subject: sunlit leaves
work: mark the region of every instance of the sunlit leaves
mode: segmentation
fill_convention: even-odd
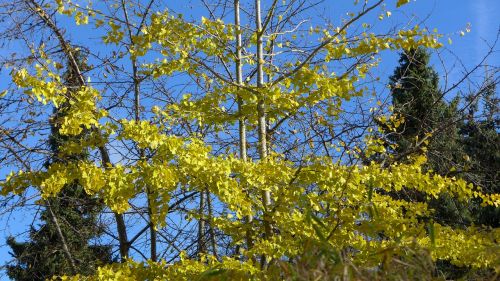
[[[77,25],[94,21],[95,27],[104,30],[103,42],[109,46],[127,44],[127,51],[121,59],[139,60],[139,76],[153,79],[170,78],[182,72],[195,81],[197,92],[184,92],[164,106],[155,104],[152,110],[156,119],[123,119],[117,115],[104,120],[108,113],[97,104],[102,93],[87,85],[70,91],[64,86],[58,73],[61,67],[49,61],[35,66],[33,70],[19,69],[12,72],[13,82],[42,107],[48,104],[57,107],[64,103],[71,105],[59,122],[61,135],[80,135],[84,129],[90,131],[88,137],[69,142],[61,148],[61,153],[71,154],[106,146],[115,142],[134,145],[149,156],[125,163],[107,163],[103,161],[73,161],[67,164],[53,164],[40,170],[12,173],[0,185],[2,195],[22,193],[30,188],[36,188],[43,198],[56,196],[63,186],[77,180],[89,195],[98,197],[112,210],[119,213],[129,211],[132,200],[148,198],[153,226],[162,227],[168,222],[169,205],[176,191],[207,192],[224,206],[224,213],[212,216],[209,222],[235,244],[242,245],[248,230],[252,230],[253,247],[242,250],[240,260],[202,255],[198,260],[182,257],[175,265],[166,266],[164,262],[127,263],[101,267],[93,278],[97,280],[190,280],[224,271],[234,271],[237,277],[248,278],[265,274],[251,258],[264,255],[277,260],[284,257],[293,259],[310,240],[343,252],[355,264],[376,268],[385,259],[384,252],[390,250],[399,255],[398,249],[411,246],[429,248],[434,258],[450,260],[453,264],[477,267],[492,267],[500,251],[489,251],[499,239],[497,230],[471,228],[465,231],[452,229],[433,224],[433,236],[428,233],[433,211],[426,202],[445,193],[462,201],[479,200],[485,205],[499,206],[499,194],[483,194],[479,188],[460,180],[423,172],[425,157],[408,158],[402,163],[392,162],[386,166],[365,159],[363,165],[346,165],[329,157],[307,156],[298,164],[271,150],[270,156],[262,161],[243,161],[228,153],[215,152],[197,133],[184,138],[173,134],[168,126],[180,123],[216,128],[234,124],[243,117],[250,128],[257,123],[256,105],[260,99],[264,102],[268,121],[272,124],[284,116],[297,116],[299,112],[323,105],[314,115],[319,124],[330,125],[326,119],[338,117],[345,108],[344,103],[365,93],[360,86],[378,64],[377,54],[385,50],[411,49],[420,46],[440,48],[439,34],[415,27],[383,35],[364,32],[351,36],[350,26],[327,29],[311,28],[309,36],[323,44],[306,62],[307,55],[287,58],[287,62],[278,66],[267,60],[262,63],[269,78],[261,87],[256,87],[253,78],[238,84],[213,66],[218,63],[220,68],[234,64],[234,25],[202,17],[198,22],[190,22],[167,11],[152,13],[134,35],[127,39],[125,24],[113,19],[93,18],[68,1],[58,1],[59,12],[74,16]],[[354,156],[359,158],[385,154],[385,143],[373,136],[366,136],[362,149],[356,146]],[[254,51],[257,36],[255,32],[244,31],[247,38],[244,62],[249,69],[256,63]],[[266,40],[277,40],[279,49],[291,50],[298,39],[296,34],[282,38],[277,34],[265,34]],[[390,195],[403,190],[419,194],[423,200],[417,202],[396,198]],[[393,131],[403,122],[393,114],[390,118],[382,117],[378,121]],[[273,237],[264,237],[263,217],[272,225]],[[264,191],[270,191],[272,204],[264,205],[260,199]],[[241,220],[249,214],[255,219],[249,224]],[[241,102],[240,111],[230,107],[236,101]],[[339,71],[337,65],[357,62]],[[469,236],[482,243],[477,248]],[[410,1],[397,1],[398,7]],[[192,209],[186,211],[198,220]],[[384,17],[392,16],[387,10]]]
[[[397,0],[397,2],[396,6],[399,7],[406,4],[410,2],[410,0]]]

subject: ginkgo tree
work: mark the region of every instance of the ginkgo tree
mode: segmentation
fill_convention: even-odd
[[[482,193],[481,188],[459,179],[444,177],[421,170],[426,158],[420,155],[410,155],[404,162],[385,154],[383,162],[370,161],[372,154],[384,155],[385,144],[370,133],[373,125],[339,126],[347,112],[352,110],[352,100],[361,99],[369,93],[370,72],[379,64],[379,52],[442,47],[439,33],[416,26],[386,33],[375,33],[370,25],[362,22],[373,17],[383,20],[407,1],[355,1],[352,12],[336,24],[314,25],[298,20],[303,10],[316,4],[308,1],[231,1],[230,10],[235,12],[215,17],[216,12],[227,7],[207,7],[209,14],[193,21],[153,2],[109,1],[92,2],[59,0],[42,4],[34,0],[22,0],[43,29],[51,34],[52,42],[30,47],[32,64],[12,64],[11,76],[15,89],[5,94],[16,96],[39,116],[53,107],[69,104],[60,125],[60,134],[81,137],[64,144],[60,151],[68,156],[86,151],[91,151],[95,158],[54,163],[48,167],[32,165],[11,173],[0,185],[2,196],[21,195],[28,190],[36,190],[43,199],[57,195],[66,184],[77,180],[88,194],[100,198],[112,212],[116,227],[115,235],[122,263],[99,267],[95,276],[74,276],[75,280],[86,278],[100,280],[191,280],[225,273],[236,279],[272,279],[285,273],[275,273],[279,261],[295,262],[309,244],[338,250],[339,259],[356,267],[383,269],[388,257],[412,256],[410,249],[427,249],[434,260],[446,260],[456,265],[499,271],[499,248],[500,230],[475,226],[457,229],[432,222],[432,212],[425,200],[414,202],[395,199],[391,194],[402,189],[416,191],[426,200],[447,193],[462,201],[481,200],[482,204],[499,207],[500,195]],[[74,19],[74,29],[92,30],[100,37],[102,49],[93,50],[93,44],[78,46],[72,43],[56,19]],[[74,61],[75,47],[89,53],[95,63],[93,70],[83,74]],[[62,60],[80,76],[78,89],[71,91],[62,83]],[[184,220],[191,231],[176,230],[175,235],[186,237],[182,243],[176,243],[172,225]],[[398,128],[400,119],[381,116],[378,122],[387,123],[386,128]],[[133,210],[146,224],[139,230],[128,220]],[[147,255],[136,245],[148,229]],[[346,132],[361,134],[358,138],[343,137]]]

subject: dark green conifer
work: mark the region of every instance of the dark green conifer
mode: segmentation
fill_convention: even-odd
[[[99,265],[112,262],[111,245],[99,245],[95,243],[103,231],[103,226],[99,224],[98,217],[103,208],[103,204],[96,199],[87,195],[79,183],[75,181],[67,185],[57,197],[44,200],[40,219],[41,223],[37,228],[33,227],[29,230],[29,240],[25,242],[19,242],[13,237],[8,238],[7,242],[11,249],[10,253],[15,260],[6,266],[8,276],[14,280],[44,280],[55,275],[64,275],[80,273],[85,275],[92,274]],[[46,167],[52,163],[64,163],[77,159],[85,160],[88,156],[86,152],[69,156],[61,153],[60,148],[65,142],[77,140],[86,137],[86,131],[78,136],[70,137],[59,134],[60,121],[70,106],[70,102],[66,103],[55,109],[50,121],[51,131],[48,143],[52,156],[47,160]],[[70,93],[78,91],[77,73],[69,67],[64,76],[65,83]],[[87,67],[82,56],[78,52],[76,57],[81,70],[85,70]]]
[[[466,166],[459,174],[462,177],[480,187],[487,193],[500,193],[500,100],[497,93],[496,84],[491,77],[487,77],[483,94],[479,97],[469,97],[467,102],[473,103],[466,119],[461,128],[461,141],[468,160]],[[480,207],[480,202],[476,202],[474,213],[474,222],[478,225],[485,225],[493,227],[500,227],[500,208],[491,206],[485,207]],[[482,106],[479,108],[480,103],[473,100],[482,101]]]
[[[442,175],[448,175],[462,164],[464,158],[459,135],[460,117],[456,109],[458,99],[448,103],[444,100],[443,94],[439,89],[439,77],[435,70],[429,65],[430,55],[424,48],[412,49],[401,54],[399,65],[390,79],[390,83],[394,113],[404,118],[404,122],[396,131],[388,134],[389,141],[396,144],[397,148],[393,152],[396,157],[400,157],[404,160],[404,156],[414,153],[425,153],[428,159],[426,170]],[[457,227],[463,227],[470,224],[472,219],[467,207],[446,195],[442,195],[437,200],[432,199],[428,202],[435,210],[435,216],[431,219],[440,223]],[[420,194],[413,194],[405,193],[397,195],[408,200],[427,200]],[[428,139],[427,145],[423,145],[418,142],[424,139]]]
[[[455,176],[457,169],[462,169],[467,158],[463,148],[460,131],[462,116],[457,112],[458,99],[448,103],[444,100],[443,92],[439,90],[439,77],[435,70],[430,66],[430,54],[423,48],[402,52],[398,65],[390,79],[392,102],[395,114],[404,118],[404,123],[395,131],[387,134],[390,144],[396,144],[396,148],[392,151],[394,157],[400,161],[405,161],[405,156],[415,153],[425,153],[428,161],[424,168],[429,172],[445,176]],[[473,216],[471,212],[474,208],[473,202],[459,202],[447,194],[442,194],[437,198],[427,198],[421,193],[403,191],[393,194],[398,198],[406,200],[427,202],[431,208],[435,210],[433,217],[421,219],[458,228],[463,228],[473,223]],[[437,261],[437,270],[451,279],[459,278],[468,273],[470,269],[457,267],[445,261]],[[425,139],[429,140],[425,145],[421,142]]]

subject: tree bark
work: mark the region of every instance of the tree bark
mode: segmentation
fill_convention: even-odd
[[[152,220],[153,212],[150,201],[150,189],[146,185],[145,190],[147,197],[147,206],[149,222],[150,242],[150,258],[153,262],[157,260],[157,236],[154,224]],[[131,62],[133,79],[134,93],[134,117],[135,121],[140,121],[140,83],[141,81],[138,74],[137,60],[135,57],[131,57]],[[121,4],[124,15],[131,47],[134,45],[133,37],[125,1],[121,0]],[[139,149],[140,160],[144,160],[145,153],[144,149]]]
[[[205,202],[205,192],[201,190],[200,194],[199,211],[199,215],[200,217],[198,221],[198,253],[201,254],[206,254],[205,232],[205,220],[204,216]]]
[[[239,86],[243,84],[242,64],[241,60],[242,54],[242,38],[241,31],[240,8],[240,0],[235,0],[234,3],[235,32],[236,40],[236,82]],[[242,113],[243,102],[240,96],[238,94],[237,99],[238,105],[239,125],[239,139],[240,157],[245,163],[247,160],[247,150],[246,129],[245,118]],[[252,233],[251,229],[251,225],[253,221],[253,215],[246,216],[246,223],[250,226],[246,233],[246,239],[247,249],[250,249],[253,245]]]
[[[218,253],[217,249],[215,233],[212,222],[213,218],[213,211],[212,207],[210,194],[207,189],[207,198],[208,216],[208,220],[210,224],[209,227],[211,244],[213,253],[213,254],[217,260],[218,258]]]
[[[267,157],[267,127],[265,107],[265,97],[263,91],[259,91],[259,95],[257,107],[258,119],[258,129],[259,151],[260,161],[266,161]],[[263,56],[263,42],[262,38],[263,34],[261,16],[261,0],[255,0],[256,18],[257,50],[257,88],[263,88],[264,84],[264,80],[263,65],[264,61]],[[269,216],[269,207],[271,204],[271,195],[269,190],[264,190],[262,194],[262,201],[264,206],[263,217],[263,221],[265,234],[265,238],[270,238],[272,234],[271,229],[271,224]],[[264,267],[266,263],[266,257],[262,257],[261,262],[262,266]]]
[[[66,257],[69,261],[73,275],[77,273],[77,269],[73,258],[71,254],[65,238],[63,234],[58,221],[52,209],[50,202],[46,199],[47,208],[49,212],[51,219],[54,224],[56,228],[57,235],[58,235],[62,245],[63,251]]]

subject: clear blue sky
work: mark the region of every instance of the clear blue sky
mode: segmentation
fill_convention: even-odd
[[[444,43],[450,36],[454,44],[445,46],[450,52],[456,54],[455,58],[446,51],[443,55],[446,67],[450,69],[455,63],[457,57],[461,59],[464,65],[469,68],[477,64],[488,49],[486,42],[492,43],[500,26],[500,0],[419,0],[412,2],[399,11],[393,11],[392,18],[383,24],[403,23],[413,18],[414,24],[426,19],[424,25],[430,29],[437,28],[439,32],[445,35]],[[4,245],[5,238],[9,235],[15,235],[26,230],[32,219],[31,213],[16,213],[9,218],[8,225],[6,218],[0,218],[0,264],[4,264],[9,258],[8,249]],[[398,58],[396,54],[390,54],[383,57],[385,61],[380,66],[379,73],[382,79],[386,78],[392,73]],[[337,14],[341,7],[351,6],[352,0],[326,0],[327,11]],[[185,3],[198,1],[167,1],[167,6],[172,2],[176,10],[181,11],[190,9]],[[497,51],[487,62],[498,66],[500,60],[500,55]],[[450,75],[452,81],[459,77],[463,69],[456,67]],[[468,23],[470,23],[471,32],[462,37],[458,33],[465,29]],[[433,63],[438,71],[443,73],[438,59],[434,55]],[[5,70],[0,76],[0,91],[5,85]],[[0,180],[10,171],[0,166]],[[192,12],[197,13],[201,11],[201,6],[194,3]],[[12,50],[0,50],[0,55],[6,54]],[[5,276],[0,272],[0,280],[7,280]],[[389,1],[390,5],[389,9],[395,5]],[[498,45],[496,50],[500,50]]]
[[[489,49],[485,41],[492,44],[500,27],[500,1],[493,0],[419,0],[411,3],[404,9],[410,13],[414,13],[418,18],[423,19],[429,15],[426,26],[432,28],[438,28],[439,32],[443,34],[452,36],[453,44],[445,47],[462,59],[465,65],[471,67],[480,62],[485,53]],[[488,61],[491,64],[498,66],[500,59],[500,55],[497,51]],[[471,26],[471,32],[462,37],[456,34],[459,30],[464,30],[469,22]],[[449,63],[448,68],[453,62],[453,57],[444,63]],[[497,45],[497,50],[500,50]]]

